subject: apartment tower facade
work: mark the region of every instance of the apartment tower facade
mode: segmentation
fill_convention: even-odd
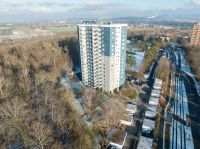
[[[125,77],[126,55],[127,29],[127,24],[112,24],[112,22],[85,21],[81,24],[78,24],[78,32],[80,49],[81,65],[82,81],[84,85],[100,89],[107,92],[112,92],[116,89],[125,84]]]
[[[191,40],[190,45],[193,46],[200,46],[200,23],[196,24],[195,24],[193,28]]]

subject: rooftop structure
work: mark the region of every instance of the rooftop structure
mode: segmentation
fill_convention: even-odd
[[[153,112],[156,113],[157,111],[157,106],[155,105],[148,105],[147,108],[148,110]]]
[[[121,121],[120,119],[120,124],[131,126],[133,121],[133,115],[131,115],[127,113],[127,115],[126,113]]]
[[[111,129],[111,131],[110,131],[108,136],[107,139],[109,145],[116,149],[122,149],[124,145],[127,135],[126,131],[125,131],[118,129]]]
[[[153,89],[151,95],[152,97],[156,97],[159,98],[160,97],[161,91],[156,89]]]
[[[128,104],[126,109],[126,113],[124,115],[123,119],[121,120],[120,121],[121,124],[131,126],[133,123],[133,115],[136,113],[137,109],[137,105],[129,104]]]
[[[155,89],[160,89],[158,90],[162,89],[162,80],[156,79],[153,87]]]
[[[128,103],[126,110],[126,111],[131,113],[135,113],[137,109],[137,105],[129,104]]]
[[[153,130],[155,127],[155,121],[151,120],[145,118],[143,122],[143,124],[142,129],[145,130]]]
[[[152,105],[153,105],[157,106],[159,103],[159,98],[157,97],[150,97],[149,104]]]
[[[156,113],[152,111],[146,111],[145,116],[147,118],[155,118],[156,117]]]

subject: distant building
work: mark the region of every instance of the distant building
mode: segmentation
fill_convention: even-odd
[[[113,24],[110,22],[85,21],[81,24],[78,24],[78,31],[80,48],[81,66],[82,77],[82,81],[84,85],[102,89],[102,91],[113,92],[117,87],[117,89],[125,83],[125,77],[126,55],[127,31],[127,24]]]
[[[195,24],[193,28],[191,40],[190,45],[193,46],[200,46],[200,23],[196,24]]]

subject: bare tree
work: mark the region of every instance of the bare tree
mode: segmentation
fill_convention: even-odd
[[[0,54],[2,57],[3,62],[0,61],[0,101],[0,136],[3,136],[3,139],[0,138],[0,148],[9,148],[13,143],[20,142],[22,148],[69,148],[78,148],[76,149],[92,148],[93,138],[90,130],[86,129],[85,125],[82,119],[77,115],[74,104],[74,95],[71,89],[62,88],[57,84],[62,72],[66,70],[71,70],[69,55],[67,53],[63,53],[57,44],[58,40],[54,38],[50,38],[49,40],[45,39],[37,39],[33,41],[27,41],[27,43],[4,46],[3,49],[0,45]],[[86,95],[87,99],[84,105],[91,111],[95,104],[95,91],[91,91],[94,96]],[[42,67],[44,65],[51,66],[48,70]],[[15,49],[9,53],[8,53],[9,49]],[[55,129],[56,126],[59,129]]]
[[[84,104],[86,112],[89,114],[90,114],[92,110],[95,106],[96,104],[97,98],[95,90],[94,90],[91,88],[86,88],[84,91],[83,96],[84,100]]]
[[[51,135],[52,136],[50,128],[47,127],[49,126],[44,126],[46,125],[39,123],[41,122],[36,122],[32,124],[32,130],[31,135],[35,138],[34,141],[35,143],[34,144],[39,146],[42,149],[43,149],[47,146],[51,144],[53,139],[52,139]]]
[[[105,116],[105,126],[108,126],[109,130],[111,128],[117,127],[119,124],[124,112],[124,108],[123,104],[122,104],[116,99],[110,99],[109,103],[106,103],[104,110]]]
[[[157,77],[163,80],[164,81],[166,81],[168,78],[170,70],[170,64],[169,60],[165,59],[166,58],[161,58],[159,64],[158,69],[157,67],[156,73]]]
[[[5,78],[0,76],[0,99],[5,99],[8,95],[8,89],[9,83]]]
[[[6,102],[0,106],[0,118],[2,122],[0,126],[1,133],[4,134],[6,133],[8,138],[9,137],[16,136],[17,134],[18,131],[22,140],[26,148],[27,144],[27,136],[28,132],[26,130],[26,121],[28,121],[30,114],[28,117],[28,112],[29,111],[25,110],[26,103],[18,99],[14,99]],[[4,131],[9,130],[6,132]],[[12,131],[13,130],[15,131]]]

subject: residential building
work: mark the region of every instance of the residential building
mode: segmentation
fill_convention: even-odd
[[[87,21],[86,21],[81,24],[78,24],[78,31],[80,50],[81,63],[82,81],[84,85],[89,86],[96,88],[103,89],[101,91],[112,92],[116,89],[125,84],[125,76],[126,54],[127,32],[127,24],[114,24],[111,22]]]
[[[195,24],[193,28],[191,39],[190,45],[193,46],[200,46],[200,23],[196,24]]]

